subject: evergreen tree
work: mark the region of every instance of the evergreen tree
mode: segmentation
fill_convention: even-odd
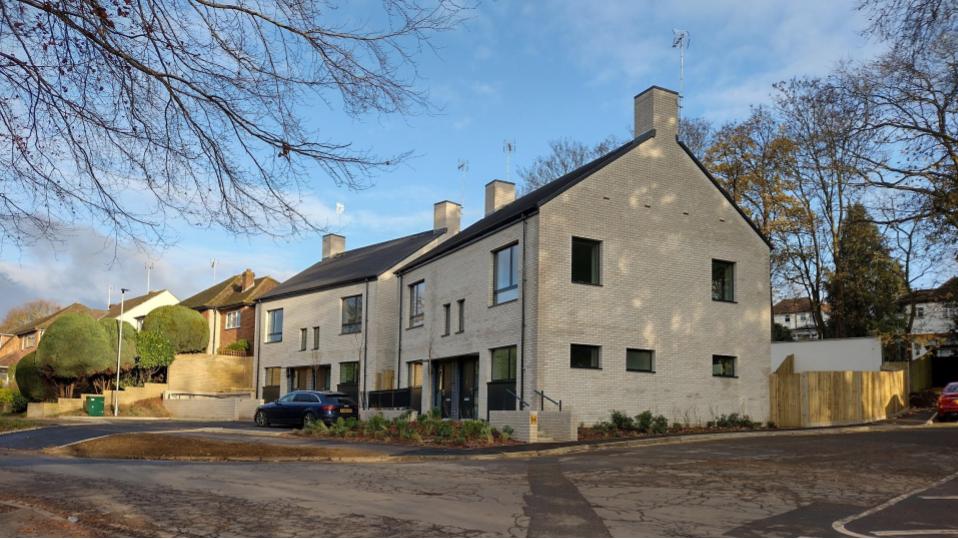
[[[829,274],[826,284],[826,290],[831,309],[831,316],[828,323],[829,336],[839,338],[864,336],[895,331],[901,322],[898,300],[906,288],[902,270],[899,264],[891,255],[880,232],[863,205],[857,203],[850,205],[846,222],[839,235],[838,257],[835,261],[835,270]]]

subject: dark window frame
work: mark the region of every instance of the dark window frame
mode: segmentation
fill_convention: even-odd
[[[578,343],[570,343],[570,368],[579,369],[598,370],[602,370],[601,353],[602,346],[594,345]],[[575,349],[578,348],[583,349],[586,348],[595,352],[594,357],[594,363],[590,358],[590,366],[575,365]]]
[[[712,354],[712,376],[720,378],[738,378],[737,366],[738,360],[737,362],[738,357],[736,356],[720,354]],[[731,359],[732,369],[732,374],[722,373],[715,373],[716,360],[727,360]]]
[[[339,374],[340,376],[339,380],[339,384],[358,384],[360,376],[359,367],[359,361],[351,361],[347,362],[340,362],[339,364],[340,370]],[[344,381],[343,373],[346,368],[350,368],[354,369],[353,380],[348,382]]]
[[[517,370],[517,345],[511,345],[509,346],[501,347],[490,349],[490,374],[491,382],[516,382],[518,373]],[[512,377],[506,378],[496,378],[496,353],[504,351],[508,353],[506,360],[508,364],[508,373]]]
[[[362,294],[346,296],[341,298],[341,319],[342,323],[341,330],[341,334],[350,334],[361,333],[363,324],[362,316],[364,307]],[[355,308],[351,309],[356,316],[356,319],[351,318],[347,318],[347,314],[351,310],[346,308],[348,304],[354,301],[358,303],[358,310]]]
[[[306,351],[308,347],[308,328],[300,328],[300,351]]]
[[[312,350],[318,350],[320,342],[320,326],[315,326],[312,328],[313,338],[313,343]]]
[[[444,330],[442,336],[446,336],[450,335],[451,331],[451,305],[452,304],[448,303],[443,304],[444,322]]]
[[[408,285],[409,293],[409,313],[407,330],[408,329],[424,326],[425,318],[425,302],[423,297],[425,289],[425,280],[420,280]]]
[[[735,293],[736,263],[733,261],[718,259],[712,259],[711,268],[712,268],[711,287],[711,291],[712,301],[730,303],[735,303]],[[717,291],[716,286],[716,264],[722,265],[729,270],[731,274],[730,279],[727,275],[723,276],[723,284],[728,284]]]
[[[465,299],[464,298],[457,300],[458,320],[458,329],[456,333],[463,333],[465,329]]]
[[[626,372],[655,373],[655,351],[651,349],[633,348],[626,348]],[[628,356],[630,352],[649,352],[649,369],[637,369],[629,367],[629,360]]]
[[[493,259],[493,305],[498,305],[507,303],[518,300],[519,292],[519,262],[517,254],[519,245],[517,241],[492,251]],[[508,281],[501,287],[499,281],[501,276],[499,270],[499,256],[508,253],[509,259],[509,270]]]
[[[573,236],[571,240],[570,255],[570,274],[571,282],[575,284],[582,284],[594,286],[602,286],[602,272],[603,266],[602,261],[603,241],[594,239],[577,236]],[[590,273],[594,272],[594,279],[584,280],[577,278],[576,271],[576,248],[577,244],[581,245],[588,244],[590,248],[594,248],[594,259],[590,264]]]
[[[283,338],[283,333],[284,317],[283,308],[279,308],[275,309],[267,310],[267,322],[265,343],[271,343],[282,342]],[[278,332],[274,331],[275,328],[274,313],[279,313],[280,319],[280,327]]]

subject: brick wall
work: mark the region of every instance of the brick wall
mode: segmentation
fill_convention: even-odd
[[[245,340],[250,343],[251,347],[255,345],[255,308],[251,306],[243,306],[243,307],[220,310],[217,316],[217,332],[218,350],[224,349],[233,343],[239,340]],[[227,313],[239,310],[240,314],[240,325],[238,328],[226,329]],[[251,348],[250,356],[253,353]]]
[[[182,354],[177,356],[168,369],[168,378],[169,392],[200,392],[209,393],[243,391],[250,391],[253,387],[253,358],[249,357],[218,356],[202,354]]]

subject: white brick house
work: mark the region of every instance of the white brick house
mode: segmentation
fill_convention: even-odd
[[[554,409],[557,400],[580,421],[588,423],[607,418],[613,408],[635,414],[647,409],[676,421],[703,422],[719,414],[744,413],[757,420],[767,419],[771,316],[768,243],[678,139],[677,93],[654,86],[635,97],[635,140],[517,200],[514,185],[496,180],[486,186],[486,217],[399,269],[401,321],[398,349],[397,387],[422,386],[423,408],[437,407],[449,417],[486,417],[489,409],[513,409],[520,400],[536,408]]]
[[[398,291],[394,270],[458,231],[461,207],[457,204],[447,201],[435,204],[435,225],[433,230],[347,251],[344,237],[334,234],[323,236],[323,260],[266,292],[257,302],[255,334],[259,341],[255,353],[257,393],[263,399],[272,400],[294,389],[341,390],[357,398],[369,391],[394,387],[390,368],[395,368],[398,327],[396,320]]]

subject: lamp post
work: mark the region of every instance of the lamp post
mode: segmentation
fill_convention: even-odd
[[[118,396],[120,377],[122,340],[123,336],[123,323],[122,318],[124,311],[124,295],[129,290],[125,288],[121,288],[120,314],[117,319],[118,329],[118,337],[116,375],[116,384],[113,392],[114,410],[114,417],[118,416]]]

